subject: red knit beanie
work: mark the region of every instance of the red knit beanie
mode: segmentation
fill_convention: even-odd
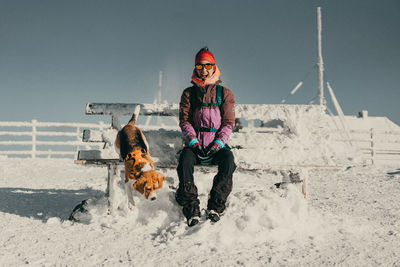
[[[215,64],[215,59],[213,55],[209,50],[208,47],[203,47],[196,55],[195,60],[195,64],[197,64],[201,61],[207,61],[211,63],[211,64]]]

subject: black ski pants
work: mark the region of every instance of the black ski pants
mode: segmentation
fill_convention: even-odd
[[[198,192],[195,184],[193,175],[194,171],[194,167],[196,164],[200,164],[200,160],[192,150],[191,148],[184,148],[180,155],[177,169],[179,180],[179,187],[176,193],[176,200],[183,208],[183,212],[187,219],[200,214]],[[207,209],[211,210],[211,209],[221,213],[225,210],[227,198],[232,190],[232,183],[233,173],[236,168],[233,153],[228,149],[223,148],[214,155],[211,164],[214,165],[218,165],[218,171],[213,180],[213,184],[208,202]]]

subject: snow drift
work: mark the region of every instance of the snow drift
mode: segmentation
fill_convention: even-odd
[[[112,215],[106,214],[107,204],[103,197],[107,170],[100,168],[87,168],[75,165],[69,160],[38,159],[34,160],[0,159],[0,261],[5,266],[18,266],[22,264],[45,265],[55,265],[124,266],[128,265],[195,266],[231,266],[235,265],[264,266],[268,264],[289,266],[308,265],[317,266],[338,264],[363,266],[380,265],[399,265],[400,229],[398,225],[398,196],[400,192],[400,169],[393,168],[359,167],[336,169],[310,169],[308,173],[308,197],[305,201],[295,186],[285,191],[275,189],[272,185],[281,179],[279,172],[235,172],[234,177],[234,186],[226,212],[219,223],[213,224],[204,220],[196,227],[188,228],[179,207],[171,199],[171,191],[168,186],[178,184],[175,170],[163,171],[167,178],[166,184],[160,192],[156,201],[146,201],[137,195],[137,208],[133,211],[120,210]],[[91,198],[87,220],[81,223],[73,223],[66,220],[72,208],[82,200]],[[195,174],[200,193],[201,207],[204,209],[214,173],[202,173],[197,170]]]

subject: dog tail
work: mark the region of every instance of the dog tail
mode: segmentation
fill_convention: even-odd
[[[135,108],[135,109],[133,113],[132,117],[129,122],[134,125],[136,122],[138,116],[140,112],[140,105],[137,105]]]

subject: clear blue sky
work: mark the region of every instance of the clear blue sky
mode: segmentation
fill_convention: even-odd
[[[108,119],[84,115],[85,102],[133,102],[151,103],[156,95],[159,71],[164,70],[163,95],[166,100],[177,103],[183,89],[189,84],[194,62],[194,54],[204,45],[209,46],[221,70],[223,83],[235,93],[237,103],[257,103],[278,104],[299,81],[304,80],[304,85],[287,103],[306,104],[317,95],[316,54],[316,8],[321,5],[323,17],[323,52],[327,78],[333,88],[345,114],[352,115],[365,108],[373,116],[386,116],[400,125],[400,0],[380,0],[291,1],[283,0],[237,1],[233,0],[203,1],[151,0],[139,1],[117,0],[0,0],[0,121],[24,121],[29,120],[79,122]]]

